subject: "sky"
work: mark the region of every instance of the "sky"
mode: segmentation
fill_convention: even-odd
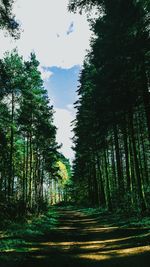
[[[77,14],[69,13],[67,9],[68,1],[70,0],[16,0],[15,2],[13,11],[21,26],[21,37],[17,41],[10,37],[5,35],[3,31],[0,32],[0,37],[1,41],[0,46],[0,57],[2,57],[5,51],[9,51],[16,47],[18,48],[18,52],[26,59],[28,59],[31,52],[35,52],[36,56],[40,63],[39,70],[40,70],[44,81],[44,85],[47,90],[55,111],[54,116],[54,122],[58,129],[57,132],[57,142],[63,144],[61,151],[67,158],[73,159],[72,143],[71,139],[73,135],[70,124],[75,117],[75,111],[73,108],[73,103],[77,100],[76,89],[77,89],[79,73],[85,56],[89,47],[91,32],[85,14]]]

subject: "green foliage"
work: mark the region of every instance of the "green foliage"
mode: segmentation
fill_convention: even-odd
[[[36,245],[36,241],[38,243],[39,238],[42,238],[50,232],[52,228],[57,227],[58,223],[58,220],[59,216],[56,210],[51,208],[44,214],[46,215],[41,215],[34,217],[32,217],[26,221],[22,222],[14,222],[14,223],[7,220],[5,221],[5,225],[1,228],[0,235],[0,252],[7,252],[11,251],[20,252],[29,252],[31,247]],[[0,258],[0,262],[3,258],[1,254]],[[10,260],[8,257],[6,260]]]
[[[22,57],[19,56],[16,50],[15,50],[10,53],[6,53],[5,57],[1,61],[1,77],[0,79],[2,92],[0,96],[0,151],[0,196],[4,204],[6,213],[12,217],[22,216],[25,212],[38,212],[42,209],[46,208],[49,201],[49,195],[50,177],[57,173],[55,167],[57,160],[57,150],[58,146],[55,139],[56,133],[56,128],[53,123],[53,108],[50,104],[47,93],[43,86],[43,82],[38,67],[39,63],[36,58],[35,54],[31,54],[30,61],[24,62]],[[4,215],[3,211],[0,212]]]
[[[53,204],[62,205],[66,205],[71,199],[72,194],[71,193],[72,185],[71,174],[72,176],[71,170],[71,166],[69,160],[62,154],[58,152],[57,155],[57,159],[54,170],[54,174],[51,176],[50,191],[50,203]]]
[[[76,119],[74,122],[74,142],[76,155],[74,163],[74,195],[77,202],[81,203],[85,202],[95,206],[99,205],[110,210],[119,210],[127,213],[138,212],[136,213],[144,212],[149,210],[149,194],[150,168],[149,159],[150,115],[149,72],[149,21],[148,17],[149,9],[148,1],[121,0],[80,1],[70,1],[70,10],[74,11],[90,8],[96,4],[99,14],[98,18],[91,21],[91,27],[94,33],[91,42],[91,50],[86,57],[80,77],[80,83],[78,91],[79,98],[75,105],[77,112]]]

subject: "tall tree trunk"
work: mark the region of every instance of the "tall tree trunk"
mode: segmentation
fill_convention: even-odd
[[[127,191],[131,194],[131,179],[130,172],[129,159],[129,155],[128,140],[128,136],[127,132],[128,126],[126,115],[125,117],[123,129],[123,133],[124,147],[125,156],[126,170],[127,187]]]
[[[98,183],[98,189],[99,193],[98,194],[99,200],[99,204],[101,207],[105,207],[106,205],[105,193],[103,181],[102,177],[102,173],[100,163],[99,155],[97,154],[96,158],[97,160],[97,175],[98,179],[97,177]]]
[[[140,124],[139,130],[141,139],[142,153],[143,157],[144,169],[144,179],[147,185],[149,185],[149,179],[148,164],[148,160],[147,155],[150,147],[147,141],[147,138],[145,136],[145,132],[144,125],[142,128],[141,126],[145,120],[145,112],[144,114],[140,112],[139,113],[139,126]],[[145,143],[145,142],[147,142],[147,147]]]
[[[13,160],[14,152],[14,117],[15,101],[14,90],[12,90],[11,97],[11,102],[12,100],[11,107],[11,121],[10,138],[10,173],[8,183],[8,195],[9,197],[12,196],[13,192],[13,188],[14,172],[14,158]]]
[[[115,157],[114,153],[115,155],[114,150],[114,144],[113,135],[112,133],[111,140],[111,162],[112,170],[113,182],[113,186],[116,192],[116,187],[118,190],[118,181],[116,175],[116,168]]]
[[[24,136],[24,146],[23,161],[23,200],[24,204],[26,199],[25,198],[26,192],[25,191],[26,183],[25,185],[26,179],[26,140]]]
[[[32,133],[30,132],[29,142],[30,152],[30,158],[29,167],[30,165],[29,174],[29,204],[31,208],[32,205],[32,170],[33,172],[32,165],[32,154],[33,156],[32,149]]]
[[[141,207],[142,211],[145,211],[146,207],[146,205],[143,194],[142,187],[142,182],[140,172],[139,165],[139,161],[137,155],[138,154],[137,151],[136,147],[135,136],[133,122],[133,113],[130,113],[130,122],[131,136],[133,151],[134,160],[135,166],[135,170],[137,182],[137,189],[139,197]]]
[[[26,182],[25,183],[26,187],[25,185],[26,189],[26,204],[28,201],[28,175],[29,161],[29,138],[27,134],[26,150]]]
[[[117,127],[115,123],[114,125],[114,137],[115,149],[116,157],[117,173],[118,179],[119,191],[120,193],[119,194],[120,198],[122,198],[124,194],[124,188],[123,175],[122,171],[121,158],[119,144],[118,136]]]
[[[110,211],[112,208],[111,200],[110,191],[109,178],[108,169],[108,165],[107,158],[106,149],[108,148],[105,148],[104,151],[104,159],[105,173],[105,177],[106,189],[107,203],[107,207]]]
[[[143,60],[142,72],[143,82],[143,99],[145,110],[147,122],[149,137],[149,142],[150,140],[150,90],[149,92],[150,88],[149,79],[148,75],[146,71],[145,64],[145,60]]]

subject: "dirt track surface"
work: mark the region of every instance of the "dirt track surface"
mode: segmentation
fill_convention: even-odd
[[[59,219],[59,226],[50,230],[47,234],[38,240],[31,240],[32,244],[32,247],[28,246],[29,252],[27,253],[21,252],[22,256],[22,260],[15,263],[14,267],[81,267],[97,267],[95,266],[104,267],[150,267],[150,229],[146,229],[130,227],[124,227],[117,225],[117,222],[111,221],[108,216],[99,217],[86,215],[80,211],[64,210],[59,211],[60,218]],[[14,254],[14,257],[19,256],[14,252],[8,252]]]

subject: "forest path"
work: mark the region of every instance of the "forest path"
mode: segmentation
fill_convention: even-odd
[[[28,246],[28,252],[22,252],[22,260],[14,265],[16,267],[81,267],[93,267],[97,266],[104,267],[135,267],[148,267],[150,262],[150,229],[131,227],[127,227],[117,222],[117,219],[107,215],[87,215],[80,210],[62,209],[58,209],[59,217],[59,225],[52,229],[39,239],[31,240],[31,245]],[[17,258],[17,253],[12,252],[16,256]]]

